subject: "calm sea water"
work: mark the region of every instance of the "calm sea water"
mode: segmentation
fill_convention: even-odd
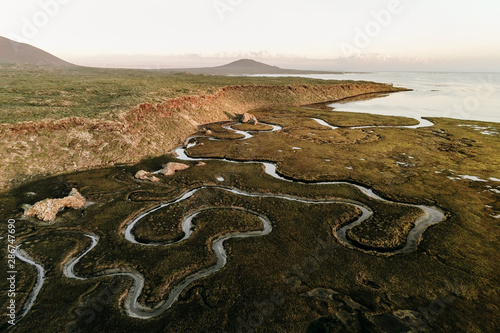
[[[299,75],[305,77],[323,79],[350,80],[361,80],[388,83],[398,86],[413,89],[413,91],[390,94],[384,97],[363,101],[358,101],[346,103],[335,103],[331,105],[340,111],[361,112],[385,115],[396,115],[416,118],[427,117],[444,117],[468,120],[475,120],[495,122],[500,122],[500,73],[441,73],[419,72],[377,72],[370,73],[329,74],[321,75]]]

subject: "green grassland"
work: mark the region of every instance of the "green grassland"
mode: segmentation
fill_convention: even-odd
[[[240,77],[201,75],[194,75],[183,73],[168,73],[154,70],[86,68],[82,67],[62,69],[0,65],[0,123],[12,123],[24,121],[36,121],[46,119],[60,119],[66,117],[78,117],[111,119],[118,114],[129,110],[142,103],[159,103],[180,96],[190,95],[213,94],[221,87],[234,85],[279,85],[312,84],[319,85],[332,84],[332,81],[288,77],[284,78]]]
[[[227,120],[236,113],[242,113],[259,107],[299,105],[336,100],[369,93],[399,91],[406,89],[370,82],[340,81],[285,77],[277,78],[255,77],[228,77],[165,72],[150,70],[80,68],[55,69],[0,65],[0,182],[0,190],[14,187],[26,182],[62,173],[123,164],[135,164],[143,159],[167,154],[202,124]]]
[[[202,186],[221,186],[256,193],[275,193],[314,199],[342,198],[363,203],[374,211],[373,217],[351,230],[349,237],[361,246],[382,250],[399,248],[420,211],[371,199],[351,185],[318,185],[280,181],[265,174],[261,164],[237,164],[208,159],[205,166],[196,166],[197,162],[187,162],[191,167],[170,177],[162,176],[159,184],[134,180],[133,175],[139,170],[155,171],[176,158],[169,155],[143,161],[139,164],[65,174],[21,186],[0,195],[2,219],[16,218],[18,240],[25,241],[23,248],[47,269],[47,280],[31,311],[11,332],[35,331],[42,326],[59,333],[70,323],[85,332],[187,332],[242,331],[269,332],[495,332],[499,330],[498,223],[500,183],[489,178],[500,178],[499,136],[485,135],[471,127],[458,126],[484,123],[435,118],[433,127],[417,129],[397,128],[348,129],[347,126],[378,125],[413,125],[415,121],[407,118],[378,116],[291,107],[258,109],[252,112],[260,121],[284,126],[281,131],[256,133],[253,138],[242,141],[222,127],[225,123],[208,124],[197,135],[205,135],[207,129],[224,142],[197,138],[199,144],[187,151],[191,156],[273,161],[277,162],[278,172],[292,179],[310,181],[348,181],[373,188],[377,194],[394,201],[437,206],[446,212],[446,220],[428,229],[415,253],[387,257],[375,255],[342,246],[334,236],[336,230],[360,214],[354,207],[342,203],[314,205],[273,198],[241,197],[216,188],[203,189],[187,200],[152,214],[135,228],[137,237],[146,241],[165,241],[180,238],[179,224],[184,216],[202,207],[216,207],[200,214],[195,221],[195,234],[185,243],[169,247],[147,247],[131,244],[122,235],[125,224],[140,212],[177,197],[187,190]],[[113,284],[111,277],[99,277],[80,281],[63,277],[61,267],[63,262],[90,244],[81,232],[91,232],[100,236],[99,245],[81,261],[75,271],[88,276],[107,268],[120,267],[136,269],[145,276],[146,282],[140,301],[150,305],[165,297],[169,287],[191,272],[213,265],[215,258],[209,244],[218,235],[236,230],[243,231],[261,229],[261,222],[252,215],[227,207],[241,207],[267,215],[273,226],[273,232],[263,237],[227,241],[228,264],[216,273],[193,283],[181,295],[178,302],[163,314],[147,321],[130,318],[122,311],[123,297],[132,280],[123,277],[117,278],[117,289],[96,307],[92,307],[95,298]],[[75,186],[93,204],[80,211],[65,211],[50,225],[22,218],[22,204],[65,195]],[[20,303],[35,280],[34,269],[19,262]],[[321,118],[340,129],[331,130],[312,121],[311,117]],[[267,130],[266,126],[243,125],[239,129]],[[486,181],[476,182],[464,179],[460,175],[476,176]],[[499,124],[487,123],[491,127],[500,132]],[[5,238],[0,243],[5,258]],[[1,288],[6,290],[6,282],[1,280]]]

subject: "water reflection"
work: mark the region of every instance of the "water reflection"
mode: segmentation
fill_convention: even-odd
[[[329,105],[340,111],[363,112],[384,115],[393,115],[417,118],[424,117],[445,117],[458,119],[500,122],[500,73],[439,73],[417,72],[379,72],[377,73],[357,73],[314,75],[300,75],[311,78],[345,80],[360,80],[387,83],[411,89],[412,91],[369,96],[363,96],[357,100],[348,99]]]

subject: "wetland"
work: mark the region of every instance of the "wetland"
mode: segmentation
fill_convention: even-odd
[[[317,106],[301,107],[264,107],[250,111],[260,124],[240,124],[236,119],[201,125],[182,146],[161,157],[145,159],[139,163],[63,174],[26,183],[1,194],[1,215],[16,220],[19,291],[17,301],[24,306],[22,314],[12,332],[36,331],[38,327],[49,327],[50,331],[117,332],[218,332],[495,332],[498,328],[498,228],[500,177],[499,136],[484,134],[474,128],[486,126],[500,132],[500,124],[430,117],[424,122],[410,118],[344,112]],[[84,209],[61,211],[54,222],[47,223],[23,216],[22,205],[66,196],[74,187],[88,200]],[[169,177],[156,172],[169,162],[183,162],[190,167]],[[156,174],[158,183],[133,178],[140,169]]]

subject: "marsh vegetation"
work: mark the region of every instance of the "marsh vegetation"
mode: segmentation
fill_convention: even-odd
[[[355,332],[448,331],[493,332],[498,329],[498,230],[500,161],[496,153],[500,147],[499,136],[482,134],[471,127],[482,123],[438,118],[431,119],[435,126],[416,129],[374,126],[415,125],[414,119],[334,112],[322,109],[280,108],[257,109],[252,112],[261,122],[280,125],[282,130],[268,133],[266,125],[236,125],[234,129],[255,131],[246,141],[225,127],[230,121],[206,125],[186,154],[204,159],[205,166],[188,161],[190,168],[169,177],[160,175],[159,184],[133,179],[137,170],[157,171],[166,163],[176,161],[173,155],[144,160],[140,164],[65,174],[24,185],[2,194],[1,215],[18,220],[18,237],[23,249],[46,269],[46,281],[31,311],[10,331],[23,332],[43,326],[62,332],[69,323],[85,331],[127,332],[144,330],[157,332],[254,330],[260,332],[323,332],[334,331]],[[273,231],[263,237],[229,240],[224,244],[229,262],[220,270],[188,286],[169,310],[149,320],[134,319],[123,313],[124,299],[133,280],[122,276],[114,293],[99,307],[92,307],[92,298],[111,284],[112,276],[94,276],[107,269],[131,269],[143,274],[145,284],[138,301],[147,306],[154,306],[168,295],[170,288],[190,274],[213,265],[216,260],[211,246],[214,239],[228,232],[245,232],[262,229],[262,223],[253,215],[230,207],[243,208],[265,215],[272,223]],[[313,185],[318,181],[342,181],[369,187],[379,196],[391,201],[440,207],[446,214],[446,220],[427,229],[414,252],[388,256],[376,254],[402,246],[421,210],[373,199],[351,184]],[[63,211],[51,225],[22,217],[21,205],[48,198],[65,196],[74,186],[93,204],[79,211]],[[127,223],[141,213],[177,198],[187,191],[201,186],[205,187],[188,199],[149,215],[133,230],[141,242],[159,242],[183,238],[180,224],[186,216],[202,208],[212,208],[196,216],[193,236],[185,242],[166,247],[144,246],[128,242],[122,235]],[[348,203],[315,204],[269,197],[269,194],[316,200],[341,199],[366,205],[374,212],[372,217],[349,231],[350,240],[375,253],[342,246],[335,236],[336,230],[356,219],[361,212]],[[68,279],[61,270],[65,262],[90,245],[83,232],[99,235],[99,244],[76,265],[75,271],[86,280]],[[33,268],[19,263],[22,303],[37,278]],[[259,163],[227,163],[219,158],[243,161],[275,161],[279,175],[301,182],[284,181],[271,177]],[[340,129],[333,130],[310,119],[319,118]],[[235,195],[224,188],[257,194],[253,196]],[[474,176],[485,181],[472,181],[462,175]],[[498,123],[484,124],[499,130]],[[206,137],[207,128],[214,134]]]

